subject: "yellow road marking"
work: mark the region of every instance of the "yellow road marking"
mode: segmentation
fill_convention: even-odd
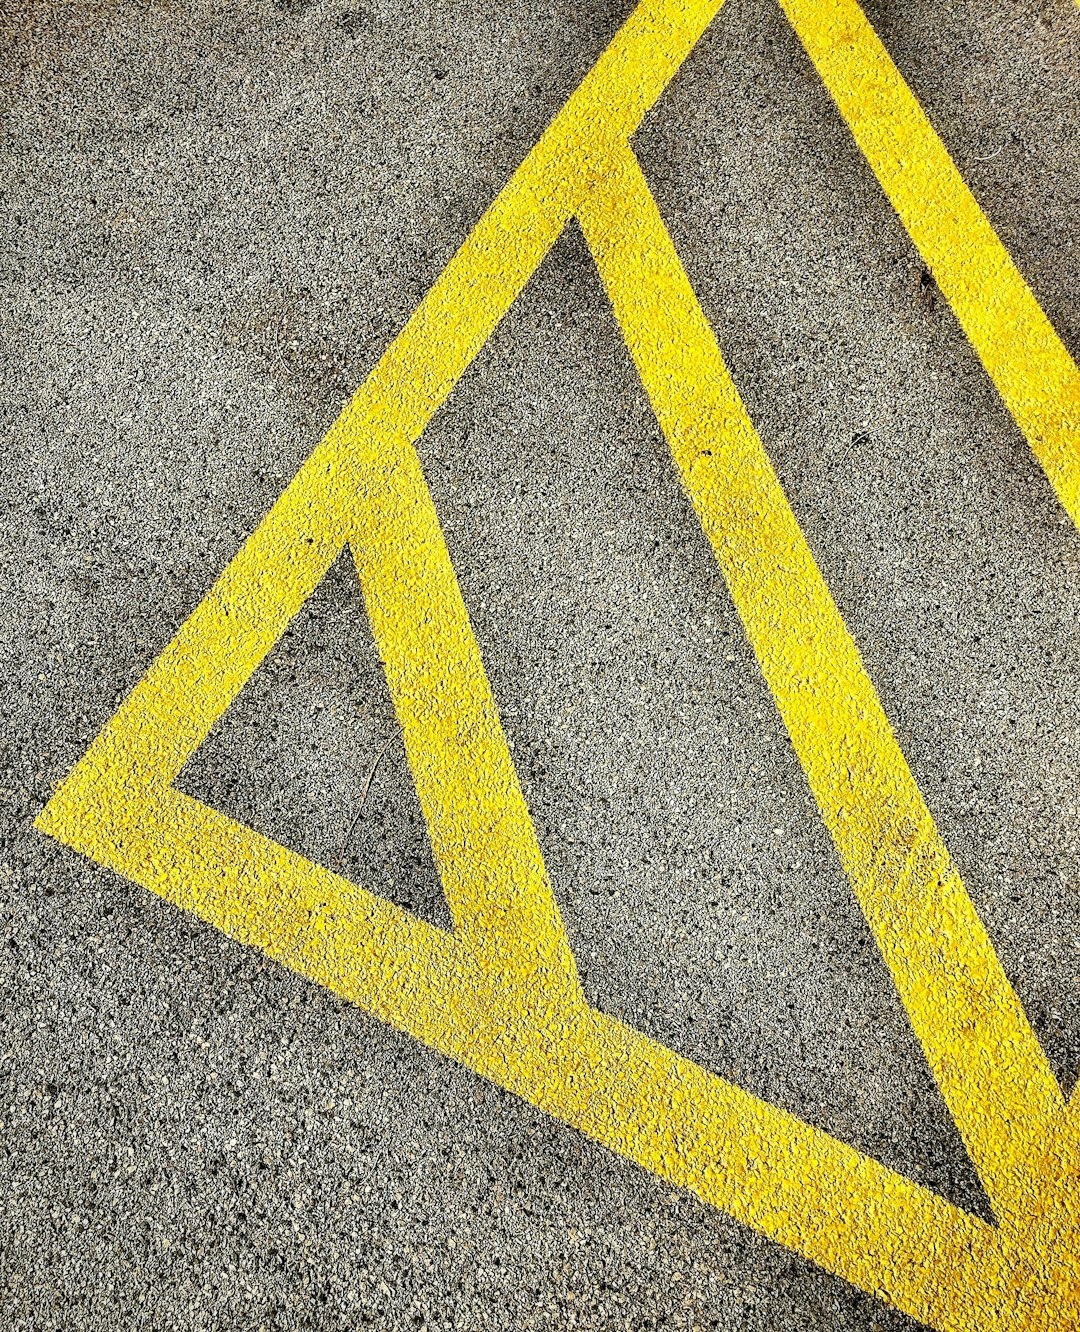
[[[1063,1107],[1061,1092],[954,867],[895,739],[867,674],[728,372],[711,330],[696,300],[636,160],[629,148],[580,212],[582,223],[644,385],[717,559],[850,881],[887,963],[934,1073],[999,1218],[1024,1218],[1033,1189],[1023,1164],[1030,1143],[1041,1143]]]
[[[340,994],[940,1331],[1050,1329],[1080,1323],[1075,1233],[1076,1134],[1066,1122],[1061,1094],[943,846],[706,324],[627,141],[721,4],[644,0],[509,182],[308,462],[40,815],[37,826]],[[414,443],[573,214],[578,213],[631,350],[849,875],[1002,1224],[991,1227],[849,1147],[590,1008],[584,998]],[[350,543],[456,929],[448,934],[180,793],[171,784],[346,544]],[[889,119],[921,114],[854,4],[827,0],[841,27],[820,25],[818,5],[786,0],[789,12],[873,164],[897,138]],[[1066,502],[1077,497],[1070,373],[1040,332],[1031,361],[990,346],[988,366]],[[1011,268],[994,324],[963,304],[976,260],[945,256],[957,277],[940,283],[975,340],[1030,333],[1034,299]],[[878,177],[911,212],[903,152],[893,176],[877,161]],[[923,118],[910,144],[952,165]],[[947,196],[954,183],[939,171],[919,180]],[[951,241],[964,251],[970,218],[956,220]]]
[[[867,160],[966,333],[1009,410],[1039,460],[1073,522],[1080,526],[1080,373],[955,166],[946,149],[855,0],[779,0]]]

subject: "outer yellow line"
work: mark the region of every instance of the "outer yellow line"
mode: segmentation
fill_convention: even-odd
[[[378,1016],[642,1166],[945,1332],[1012,1327],[1004,1297],[1009,1272],[996,1231],[914,1183],[560,991],[557,972],[549,992],[516,975],[513,964],[495,969],[479,962],[463,942],[171,789],[128,803],[118,823],[71,816],[62,798],[43,817],[43,825],[97,859]]]
[[[925,805],[858,655],[735,387],[632,152],[626,147],[618,169],[600,181],[579,210],[585,234],[649,395],[846,870],[947,1102],[995,1208],[1004,1219],[1029,1214],[1033,1185],[1024,1163],[1054,1125],[1063,1103],[1059,1089]]]
[[[1073,521],[1080,527],[1080,373],[955,166],[949,154],[855,0],[779,0],[870,165]]]

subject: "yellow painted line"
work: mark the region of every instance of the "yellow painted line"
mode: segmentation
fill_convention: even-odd
[[[714,552],[856,896],[870,924],[936,1078],[999,1218],[1025,1218],[1033,1193],[1025,1165],[1031,1146],[1055,1128],[1064,1100],[908,768],[867,674],[730,376],[630,148],[580,211],[585,233],[644,385]]]
[[[329,988],[787,1246],[942,1331],[1036,1332],[1080,1324],[1074,1216],[1075,1138],[1060,1134],[1062,1099],[935,829],[731,380],[643,180],[627,140],[719,7],[719,1],[647,0],[634,13],[480,222],[308,462],[39,816],[38,827]],[[575,211],[579,214],[630,347],[851,879],[985,1184],[1006,1224],[993,1228],[846,1145],[592,1009],[586,1003],[414,443]],[[175,790],[174,780],[347,543],[351,548],[455,926],[446,933]]]
[[[1075,525],[1080,526],[1080,371],[964,181],[933,126],[855,0],[779,0],[787,16],[882,187]],[[1063,1135],[1080,1142],[1080,1094],[1074,1093],[1068,1115],[1046,1127],[1060,1155]],[[1034,1134],[1026,1138],[1034,1156],[1030,1168],[1037,1173],[1047,1170],[1045,1141]]]
[[[979,356],[1013,418],[1025,436],[1074,523],[1080,526],[1080,373],[952,161],[946,149],[855,0],[779,0],[872,169]]]

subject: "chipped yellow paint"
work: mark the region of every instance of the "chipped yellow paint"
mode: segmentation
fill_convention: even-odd
[[[490,208],[307,463],[39,816],[39,828],[294,968],[651,1170],[942,1332],[1037,1332],[1080,1326],[1077,1229],[1078,1115],[1065,1102],[896,743],[879,702],[728,372],[629,145],[630,136],[718,10],[722,0],[644,0]],[[578,216],[647,391],[847,872],[999,1219],[994,1226],[595,1010],[586,1003],[414,443],[573,214]],[[455,926],[448,934],[177,791],[174,780],[347,543],[351,548]],[[1078,518],[1077,372],[854,0],[782,0],[791,21],[1069,512]]]

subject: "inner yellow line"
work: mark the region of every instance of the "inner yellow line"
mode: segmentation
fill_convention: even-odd
[[[634,360],[708,538],[852,885],[991,1201],[1002,1219],[1028,1214],[1033,1191],[1026,1165],[1032,1148],[1053,1128],[1063,1104],[1061,1093],[907,766],[864,667],[721,357],[718,345],[694,295],[636,159],[627,146],[583,202],[578,214]]]

